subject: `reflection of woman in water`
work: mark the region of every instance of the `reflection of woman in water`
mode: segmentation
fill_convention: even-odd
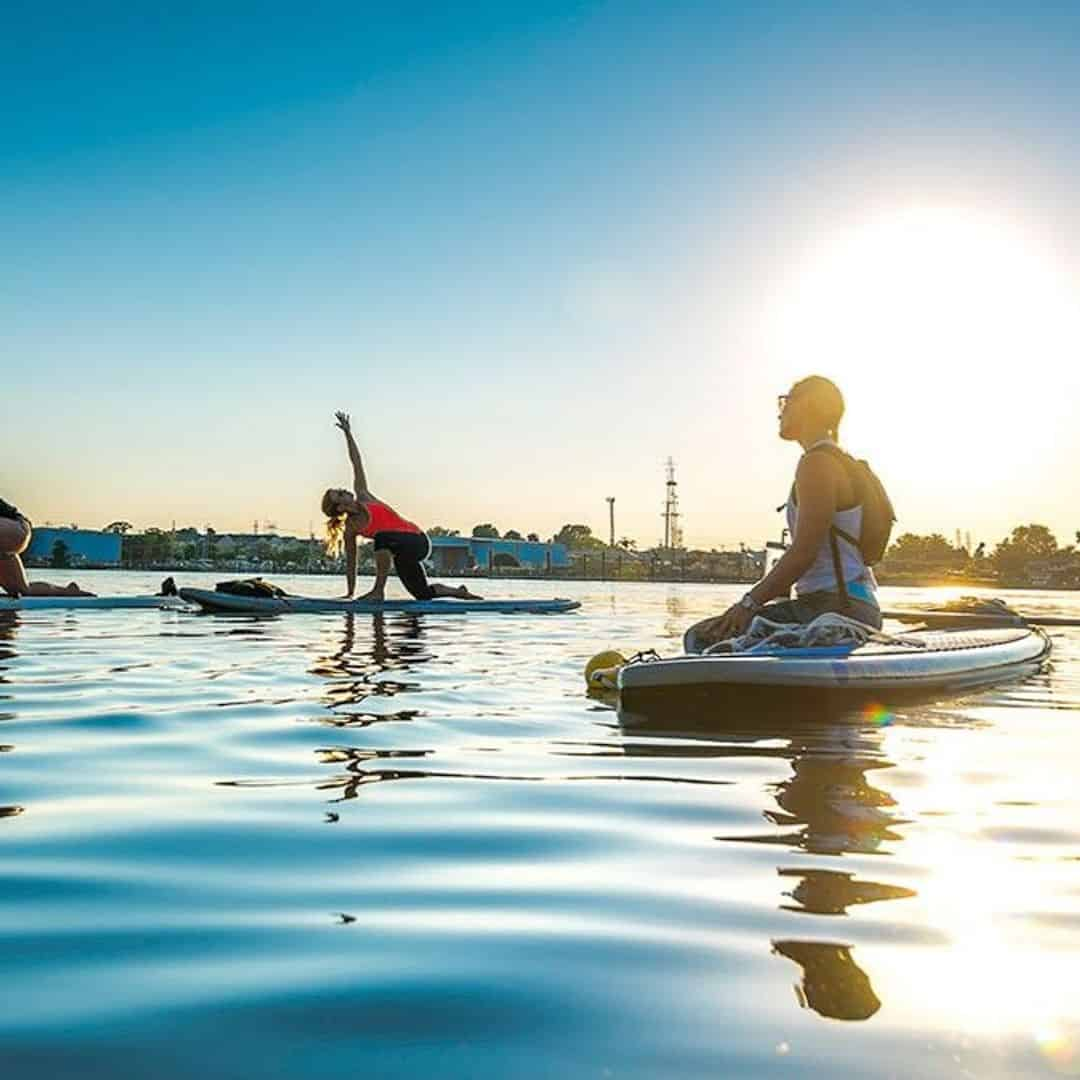
[[[830,1019],[858,1021],[869,1019],[880,1009],[881,1004],[866,973],[853,961],[851,954],[852,946],[840,943],[780,940],[772,942],[773,952],[792,960],[803,969],[802,985],[795,987],[800,1005]]]
[[[83,590],[73,581],[65,586],[56,586],[42,581],[28,582],[20,555],[28,548],[32,534],[31,522],[12,505],[0,499],[0,587],[10,596],[43,596],[72,595],[87,596],[94,595]]]
[[[385,585],[392,564],[407,591],[417,600],[428,600],[440,597],[463,599],[480,599],[463,585],[456,588],[428,582],[423,563],[431,551],[429,538],[416,524],[404,518],[370,492],[358,447],[352,435],[348,414],[337,412],[337,425],[344,433],[354,474],[354,491],[341,488],[326,490],[321,507],[327,518],[327,547],[335,554],[344,546],[346,557],[347,597],[351,597],[355,588],[358,544],[361,536],[374,540],[376,575],[373,587],[358,600],[381,603],[385,598]]]
[[[894,798],[868,781],[867,771],[893,766],[880,752],[881,734],[876,730],[867,731],[865,743],[848,724],[808,729],[788,723],[760,723],[756,717],[744,717],[742,728],[722,712],[715,716],[702,712],[679,718],[680,755],[713,759],[731,756],[790,760],[793,776],[769,787],[781,810],[765,810],[765,816],[777,826],[802,826],[796,830],[755,835],[744,832],[715,836],[716,841],[765,844],[800,852],[837,854],[878,850],[884,842],[902,839],[892,831]],[[795,962],[803,971],[795,993],[800,1004],[824,1017],[852,1021],[868,1020],[882,1006],[868,975],[853,958],[854,945],[845,942],[804,940],[794,937],[771,940],[772,953]],[[796,882],[780,908],[790,914],[843,915],[849,906],[913,897],[914,889],[855,877],[851,872],[804,866],[776,868],[785,883]],[[628,756],[671,754],[666,745],[642,740],[643,735],[669,735],[673,731],[667,715],[621,714],[620,726],[636,740],[624,740],[620,750]]]

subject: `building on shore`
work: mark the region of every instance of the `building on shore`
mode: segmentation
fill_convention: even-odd
[[[67,527],[34,526],[31,542],[26,553],[28,564],[41,566],[45,565],[107,567],[119,566],[121,560],[122,536],[116,533]]]
[[[134,566],[210,569],[220,564],[239,570],[342,570],[341,560],[327,558],[321,540],[269,534],[200,534],[193,528],[168,531],[155,529],[123,536],[119,533],[64,527],[36,527],[27,554],[27,564],[39,566],[103,567]],[[431,538],[432,551],[428,563],[434,575],[519,569],[539,573],[569,569],[572,564],[568,547],[562,543],[492,538],[440,536]]]
[[[473,570],[493,570],[501,567],[545,571],[567,568],[572,564],[567,546],[561,543],[457,536],[430,537],[432,550],[429,561],[433,573],[461,573]]]

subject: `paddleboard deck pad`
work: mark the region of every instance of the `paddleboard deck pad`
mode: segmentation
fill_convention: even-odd
[[[25,596],[17,598],[0,596],[0,611],[71,609],[80,610],[155,609],[176,609],[183,606],[176,596],[156,595],[111,596],[76,596],[55,595],[51,596]]]
[[[618,672],[618,689],[624,698],[661,700],[688,693],[707,696],[710,700],[773,705],[847,707],[867,703],[899,703],[906,700],[935,700],[1023,678],[1037,672],[1050,653],[1050,641],[1039,629],[1013,627],[949,631],[920,630],[904,636],[910,644],[897,641],[761,650],[738,654],[689,655],[630,663]]]
[[[179,594],[183,600],[199,605],[206,611],[220,613],[275,615],[291,613],[361,613],[474,614],[481,613],[504,614],[555,614],[571,611],[581,606],[579,601],[559,598],[547,599],[508,599],[474,600],[438,599],[429,601],[409,600],[387,600],[380,603],[352,600],[294,596],[278,597],[262,597],[240,596],[213,590],[182,588]]]

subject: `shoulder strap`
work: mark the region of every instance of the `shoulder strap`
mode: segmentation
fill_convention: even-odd
[[[830,530],[830,542],[833,565],[838,590],[842,599],[842,605],[845,609],[850,607],[850,597],[847,590],[837,540],[838,535],[850,540],[850,535],[831,525]]]
[[[858,549],[860,547],[858,538],[830,523],[829,538],[835,579],[844,609],[850,607],[850,598],[846,585],[838,543],[838,538],[843,539]],[[854,472],[854,458],[835,443],[822,442],[808,449],[804,456],[817,451],[825,452],[842,462],[850,477],[857,498],[859,494]]]

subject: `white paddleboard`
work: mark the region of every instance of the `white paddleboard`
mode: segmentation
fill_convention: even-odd
[[[511,599],[477,600],[438,599],[429,601],[407,600],[388,600],[378,603],[336,599],[292,596],[284,598],[245,597],[212,590],[185,588],[180,590],[180,596],[186,601],[197,604],[208,611],[223,613],[259,614],[274,615],[292,613],[364,613],[399,612],[425,614],[551,614],[567,612],[580,607],[580,602],[568,599]]]
[[[874,700],[900,695],[950,694],[1022,678],[1037,671],[1050,652],[1050,640],[1039,630],[1022,627],[953,631],[917,631],[904,636],[922,645],[872,642],[856,645],[772,649],[739,654],[692,655],[627,664],[617,675],[621,693],[668,692],[691,689],[704,690],[719,695],[749,691],[747,696],[764,701],[768,696],[804,703],[818,694],[836,702],[846,697]]]

